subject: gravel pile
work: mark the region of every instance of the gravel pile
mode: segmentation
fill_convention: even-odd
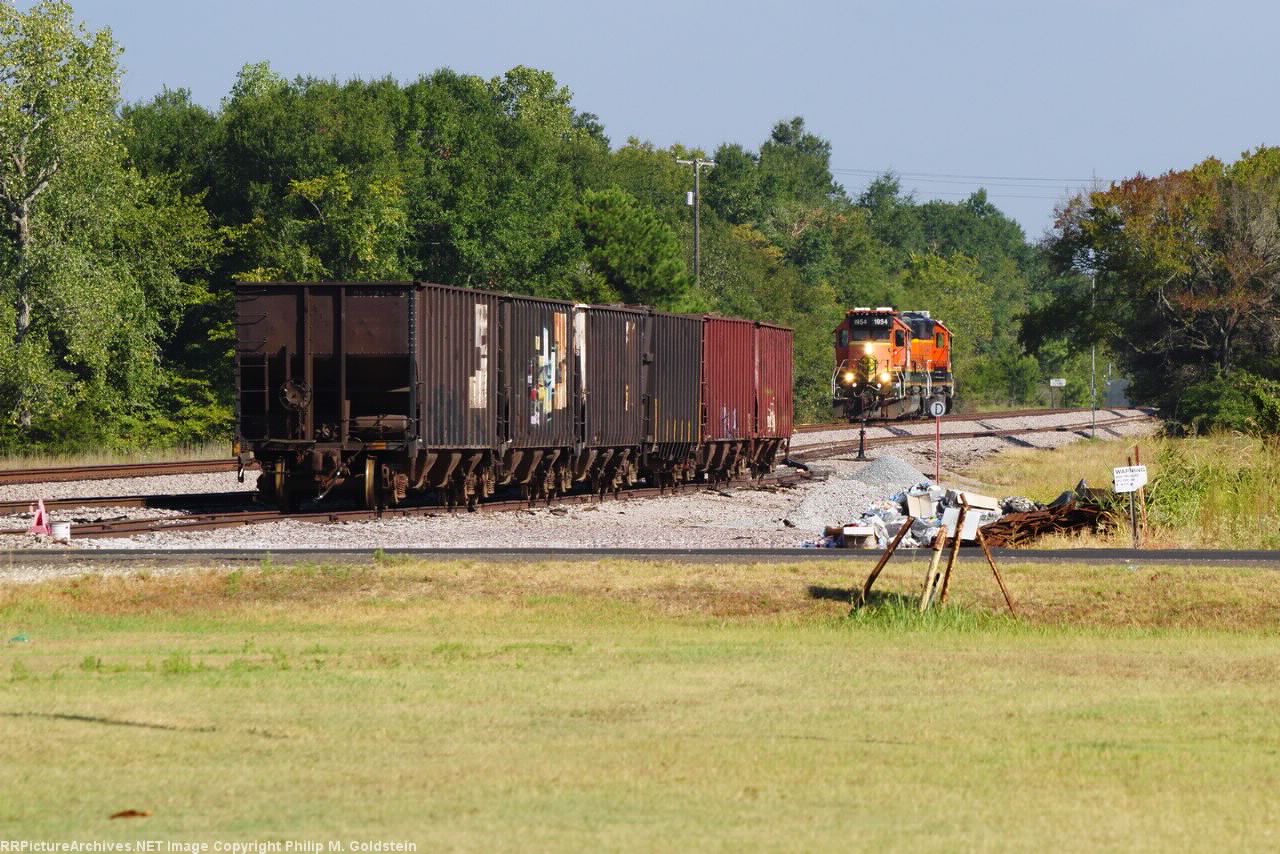
[[[868,505],[927,479],[909,463],[890,452],[881,452],[871,463],[855,463],[845,460],[833,460],[834,470],[825,483],[806,487],[803,495],[793,506],[787,518],[804,535],[801,539],[812,541],[828,526],[844,524],[858,517]]]
[[[789,510],[786,519],[795,526],[797,536],[793,545],[816,539],[827,526],[842,524],[859,515],[870,502],[882,497],[876,487],[843,473],[839,476],[833,476],[818,488],[809,488]]]
[[[886,496],[919,483],[928,478],[904,460],[891,454],[884,454],[855,473],[853,478],[875,487],[881,495]]]

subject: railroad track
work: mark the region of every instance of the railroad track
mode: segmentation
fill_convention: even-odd
[[[177,461],[170,462],[29,468],[0,470],[0,485],[58,482],[237,471],[238,461],[233,458],[213,460]],[[1089,409],[1047,409],[1039,408],[988,413],[955,413],[942,417],[941,421],[989,421],[1007,418],[1089,413]],[[851,428],[855,425],[845,421],[831,423],[796,425],[794,433],[808,433]],[[876,427],[909,422],[870,421]],[[116,506],[144,506],[138,505],[117,504]]]
[[[1087,423],[1081,424],[1009,429],[942,433],[940,437],[942,441],[979,438],[1005,438],[1036,433],[1059,432],[1077,432],[1090,429],[1091,424]],[[789,458],[798,462],[805,462],[837,456],[856,451],[860,443],[858,439],[852,439],[804,446],[790,451]],[[871,448],[888,445],[931,442],[935,437],[928,434],[905,434],[865,438],[865,448]],[[1121,424],[1142,422],[1150,418],[1146,415],[1137,415],[1098,420],[1095,426],[1102,428]]]
[[[208,513],[156,519],[115,519],[72,526],[72,538],[106,538],[134,536],[139,534],[202,531],[284,521],[323,523],[355,522],[437,515],[450,512],[448,508],[437,504],[388,507],[378,511],[360,509],[307,511],[283,514],[276,510],[246,510],[230,512]],[[709,487],[703,484],[677,492],[669,489],[647,488],[630,489],[608,499],[628,501],[684,494]],[[767,475],[746,485],[761,488],[782,488],[813,479],[808,473],[796,472]],[[509,512],[531,509],[530,503],[524,499],[479,503],[477,512]],[[596,494],[571,494],[558,497],[554,506],[595,503],[601,500]],[[0,530],[0,535],[19,535],[27,533],[25,529]]]
[[[228,459],[86,466],[73,466],[0,470],[0,485],[14,484],[58,482],[204,473],[237,471],[239,464],[235,458]]]
[[[943,422],[958,421],[984,421],[1064,414],[1086,414],[1092,411],[1087,408],[1059,408],[1055,409],[1035,408],[1033,409],[1010,410],[987,413],[953,413],[943,416],[939,420]],[[831,422],[795,425],[792,432],[798,434],[857,428],[861,422],[841,420]],[[922,423],[933,420],[925,416],[920,417],[888,420],[882,419],[868,419],[867,426],[882,428],[899,424]],[[1113,408],[1098,409],[1099,413],[1108,411]]]
[[[786,548],[706,548],[684,549],[496,547],[410,548],[248,548],[40,550],[10,550],[0,564],[0,582],[13,569],[33,566],[77,568],[93,567],[94,571],[135,572],[140,566],[157,565],[207,567],[211,564],[254,566],[269,558],[273,564],[347,563],[367,566],[389,557],[439,561],[474,560],[522,562],[622,559],[757,563],[768,562],[836,564],[860,583],[862,576],[884,554],[878,550]],[[1219,570],[1238,566],[1280,571],[1280,550],[1074,548],[1070,549],[994,549],[992,553],[1000,563],[1078,563],[1084,565],[1148,566],[1185,565]],[[964,548],[956,554],[959,561],[981,563],[985,571],[985,559],[980,550]],[[904,555],[915,566],[923,567],[928,561],[927,549]],[[841,591],[831,588],[820,595],[837,597]]]

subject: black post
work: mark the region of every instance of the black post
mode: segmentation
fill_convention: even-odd
[[[1133,539],[1133,549],[1140,549],[1139,539],[1139,535],[1135,503],[1135,491],[1129,492],[1129,499],[1132,535]]]
[[[859,447],[856,461],[867,461],[865,454],[865,419],[861,424],[859,436]]]

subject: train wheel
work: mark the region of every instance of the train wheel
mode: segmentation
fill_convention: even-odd
[[[377,460],[373,457],[366,457],[362,496],[362,508],[369,510],[376,510],[378,506],[377,469]]]

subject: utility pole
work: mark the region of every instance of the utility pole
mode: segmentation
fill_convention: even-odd
[[[1097,257],[1096,252],[1090,251],[1090,263],[1091,323],[1094,327],[1091,333],[1091,421],[1090,439],[1096,438],[1097,387],[1096,378],[1096,279]],[[1101,189],[1095,171],[1092,175],[1092,189]]]
[[[692,194],[692,205],[694,209],[694,267],[695,285],[699,284],[700,276],[700,173],[703,166],[715,167],[715,161],[698,158],[693,160],[677,159],[676,163],[683,165],[692,165],[694,169],[694,190]]]
[[[1096,341],[1091,346],[1091,428],[1090,439],[1096,438],[1097,385],[1096,368]],[[1096,303],[1096,273],[1091,273],[1091,314],[1093,314]]]

